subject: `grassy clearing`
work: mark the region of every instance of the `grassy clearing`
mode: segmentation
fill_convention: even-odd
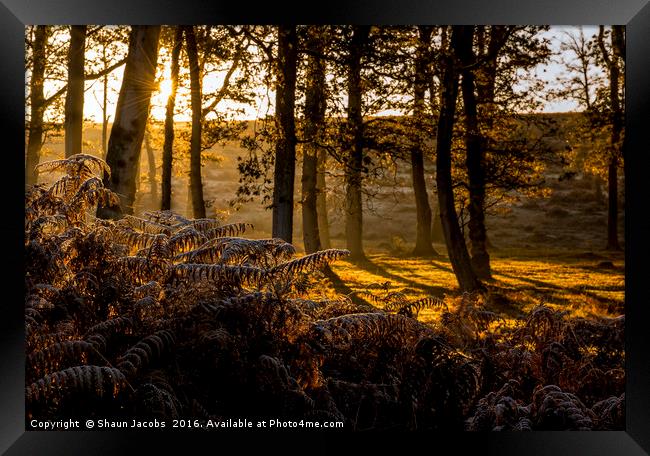
[[[613,317],[623,313],[624,293],[624,266],[622,255],[598,256],[596,260],[580,258],[580,254],[546,252],[546,257],[537,252],[534,258],[493,256],[492,263],[494,280],[487,283],[489,290],[486,307],[501,314],[506,318],[518,319],[537,305],[544,303],[558,310],[567,311],[571,317]],[[367,262],[358,264],[342,261],[333,265],[332,270],[341,278],[341,283],[337,284],[327,281],[321,283],[320,292],[327,297],[337,292],[347,294],[352,292],[369,291],[378,295],[385,291],[400,291],[412,299],[434,296],[446,299],[451,306],[460,293],[450,263],[446,257],[435,259],[399,258],[386,254],[369,254]],[[432,323],[438,320],[441,311],[425,309],[419,315],[420,321]]]

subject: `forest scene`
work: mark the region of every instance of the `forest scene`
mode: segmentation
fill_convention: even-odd
[[[275,419],[296,428],[314,427],[356,431],[625,430],[625,224],[624,174],[625,26],[331,25],[34,25],[25,27],[25,384],[26,428],[33,419],[181,420],[186,428],[203,428],[207,421]]]

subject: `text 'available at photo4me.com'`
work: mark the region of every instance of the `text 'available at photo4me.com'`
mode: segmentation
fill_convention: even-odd
[[[174,419],[170,420],[158,419],[136,419],[120,420],[100,418],[93,419],[71,419],[54,421],[33,419],[29,422],[28,430],[87,430],[120,429],[193,429],[209,430],[230,429],[343,429],[343,421],[290,420],[277,418],[265,419],[231,418],[207,419]]]

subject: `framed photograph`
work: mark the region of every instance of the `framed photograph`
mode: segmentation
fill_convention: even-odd
[[[2,0],[0,7],[1,91],[5,152],[6,267],[2,349],[0,450],[9,454],[109,454],[159,449],[187,451],[188,445],[260,445],[267,450],[305,436],[313,444],[336,451],[345,440],[384,450],[386,445],[445,445],[469,454],[650,454],[650,363],[644,285],[650,228],[644,210],[650,197],[645,181],[650,101],[646,73],[650,65],[650,7],[645,0],[506,2],[331,2],[309,11],[266,3],[228,4],[190,0],[182,3]]]

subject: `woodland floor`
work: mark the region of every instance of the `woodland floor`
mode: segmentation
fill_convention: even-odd
[[[595,179],[578,174],[570,179],[561,178],[565,169],[549,165],[545,175],[548,194],[542,198],[520,195],[516,203],[492,207],[486,218],[493,275],[489,285],[495,297],[489,304],[506,318],[517,318],[541,302],[576,316],[618,316],[624,312],[625,266],[623,252],[605,251],[607,210],[606,194],[597,195]],[[364,217],[364,247],[369,260],[361,265],[340,260],[331,267],[341,280],[334,284],[326,281],[315,292],[327,296],[375,289],[402,292],[409,297],[453,297],[459,292],[443,243],[433,243],[441,257],[433,259],[414,258],[409,255],[415,240],[415,209],[408,163],[399,163],[382,177],[365,182],[374,198],[366,198]],[[251,238],[270,237],[271,212],[259,201],[246,202],[236,210],[229,206],[238,185],[237,156],[248,155],[234,142],[208,151],[219,160],[206,160],[203,169],[205,197],[209,202],[208,215],[226,214],[227,222],[251,222],[256,229],[246,234]],[[340,184],[330,175],[328,202],[332,248],[345,248],[343,221],[338,209]],[[174,164],[172,209],[187,216],[187,177],[183,171],[187,158],[181,154]],[[141,167],[142,176],[135,213],[154,208],[149,201],[147,174],[148,164],[144,158]],[[61,138],[53,138],[45,145],[43,161],[60,158],[63,144]],[[98,155],[99,127],[88,127],[84,133],[88,152]],[[302,251],[301,211],[298,203],[294,215],[294,244],[298,251]],[[619,199],[619,238],[624,249],[624,196],[622,190]],[[434,322],[438,311],[424,309],[419,316],[420,321]],[[425,163],[428,187],[433,189],[433,163],[429,159]],[[160,151],[154,134],[158,180],[160,176]],[[300,163],[297,164],[296,201],[300,199]],[[435,195],[430,191],[430,205],[435,208]],[[53,175],[47,178],[53,181],[61,176]],[[622,178],[618,189],[625,189]]]
[[[28,337],[26,394],[29,416],[86,416],[90,410],[109,416],[135,415],[175,417],[277,416],[321,418],[346,422],[349,429],[436,429],[501,430],[624,429],[624,395],[624,315],[625,253],[606,251],[607,205],[593,178],[578,175],[568,179],[563,168],[546,169],[546,196],[525,196],[490,209],[486,219],[493,277],[486,293],[461,295],[442,242],[433,242],[440,257],[413,258],[416,218],[408,164],[400,163],[391,175],[364,183],[374,198],[364,201],[364,262],[334,261],[347,253],[337,249],[289,260],[294,248],[272,251],[275,260],[286,261],[271,268],[255,249],[271,248],[267,241],[248,243],[254,268],[237,264],[173,264],[186,241],[193,256],[200,249],[177,222],[169,226],[174,235],[145,233],[147,222],[124,221],[113,223],[95,220],[85,212],[73,215],[76,205],[53,206],[82,225],[56,235],[62,214],[47,215],[54,225],[52,235],[41,218],[26,223],[29,294],[25,307]],[[271,213],[259,201],[246,203],[236,212],[228,205],[238,186],[237,156],[246,153],[232,144],[221,150],[221,161],[206,160],[203,173],[208,216],[219,216],[223,223],[245,222],[255,226],[243,236],[249,239],[270,238]],[[332,249],[345,248],[340,210],[341,184],[330,176],[328,202]],[[187,217],[187,160],[179,153],[173,181],[172,210]],[[146,161],[140,165],[141,175],[134,216],[155,208],[159,198],[149,192]],[[49,192],[26,199],[30,215],[50,212]],[[300,204],[295,205],[293,243],[301,257]],[[43,161],[62,157],[60,142],[48,144]],[[231,238],[220,253],[223,260],[245,244]],[[619,239],[624,240],[625,200],[620,192]],[[53,174],[44,177],[49,184],[62,176]],[[428,162],[427,180],[434,175]]]

